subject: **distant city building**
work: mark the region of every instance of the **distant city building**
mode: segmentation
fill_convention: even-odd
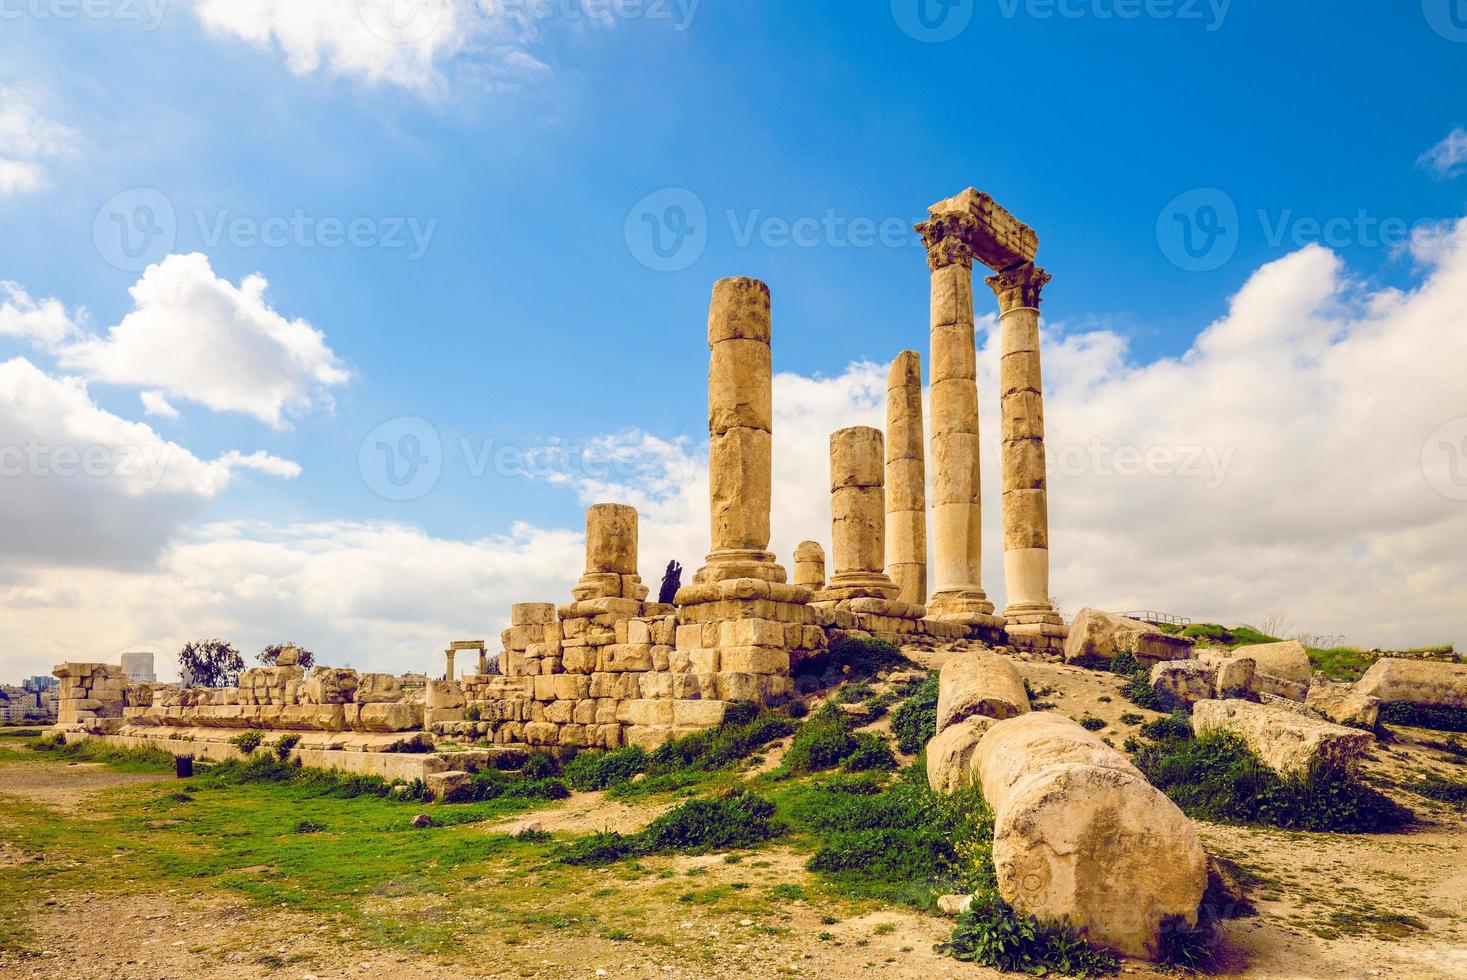
[[[156,675],[154,671],[154,654],[150,652],[130,652],[121,654],[121,667],[133,684],[149,684],[156,683]]]
[[[30,689],[26,686],[0,685],[0,724],[16,724],[52,721],[56,718],[59,692],[54,690],[44,692]]]

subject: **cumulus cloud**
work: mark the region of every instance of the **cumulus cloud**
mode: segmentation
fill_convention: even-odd
[[[51,161],[71,150],[76,142],[76,131],[45,118],[38,107],[42,99],[34,89],[0,86],[0,195],[13,195],[43,188],[47,181],[47,168]]]
[[[424,95],[442,91],[446,66],[462,60],[474,77],[492,84],[511,84],[546,74],[550,70],[524,48],[534,35],[532,20],[516,6],[456,0],[193,0],[195,11],[210,32],[238,38],[260,48],[280,51],[292,73],[303,75],[323,71],[375,85],[395,85]]]
[[[301,472],[295,463],[259,452],[246,455],[233,451],[213,460],[203,460],[141,423],[131,422],[104,410],[92,400],[82,379],[50,376],[23,357],[0,363],[0,577],[31,562],[70,566],[143,567],[163,551],[178,530],[201,513],[203,505],[223,491],[238,470],[249,469],[288,479]]]
[[[65,369],[82,372],[92,381],[150,387],[143,401],[150,411],[167,416],[169,399],[195,402],[216,411],[245,413],[278,429],[288,427],[287,414],[304,412],[329,399],[328,388],[345,383],[351,375],[320,332],[303,319],[287,319],[270,306],[265,297],[268,284],[261,275],[247,276],[238,287],[214,273],[204,254],[171,255],[146,270],[130,291],[135,308],[104,336],[87,333],[65,341],[64,316],[53,299],[32,307],[29,320],[21,319],[26,310],[16,300],[0,308],[0,332],[6,331],[7,313],[13,305],[18,312],[9,318],[45,339]]]
[[[14,337],[45,349],[53,350],[81,335],[81,330],[58,300],[51,298],[35,301],[20,284],[0,280],[0,336]]]
[[[1467,170],[1467,129],[1458,127],[1421,156],[1418,161],[1418,165],[1441,178],[1455,178]]]

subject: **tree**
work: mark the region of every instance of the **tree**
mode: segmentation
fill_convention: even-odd
[[[658,602],[664,604],[673,604],[676,594],[680,587],[682,570],[681,564],[674,559],[668,563],[660,588]]]
[[[266,666],[275,666],[280,653],[285,646],[295,646],[299,652],[299,658],[296,665],[307,669],[315,665],[314,653],[293,642],[266,646],[257,657],[258,662]]]
[[[188,642],[179,653],[180,668],[186,680],[193,686],[212,687],[224,687],[237,685],[239,673],[244,669],[244,662],[238,651],[230,644],[218,638]]]

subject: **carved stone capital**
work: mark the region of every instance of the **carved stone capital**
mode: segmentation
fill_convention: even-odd
[[[998,298],[1001,314],[1022,308],[1039,308],[1042,289],[1053,277],[1032,262],[1026,262],[988,277],[984,280]]]
[[[960,264],[965,268],[971,270],[974,260],[974,251],[971,243],[976,229],[976,223],[973,217],[964,213],[953,212],[935,215],[913,227],[920,236],[927,251],[929,266],[933,272],[954,264]]]

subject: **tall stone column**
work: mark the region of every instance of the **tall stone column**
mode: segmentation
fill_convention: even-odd
[[[887,398],[886,463],[886,572],[899,588],[901,601],[924,606],[927,598],[927,540],[925,463],[920,356],[916,351],[902,351],[889,370]]]
[[[927,602],[929,616],[942,620],[988,626],[999,625],[981,582],[981,498],[979,456],[979,424],[973,315],[972,272],[974,252],[971,244],[977,223],[968,210],[933,210],[928,220],[916,226],[926,246],[931,274],[931,457],[933,465],[932,524],[936,590]]]
[[[737,277],[721,279],[714,285],[708,323],[708,340],[711,352],[709,377],[710,489],[712,550],[693,581],[698,584],[748,578],[785,583],[786,572],[769,551],[772,471],[772,370],[770,294],[767,285],[753,278]]]
[[[1000,309],[1003,514],[1005,578],[1008,604],[1004,611],[1011,637],[1063,636],[1062,622],[1049,598],[1049,571],[1046,470],[1039,333],[1039,309],[1042,289],[1053,277],[1029,261],[986,278],[998,299]]]
[[[451,647],[445,651],[446,661],[445,680],[452,683],[455,679],[455,668],[456,650]]]
[[[815,595],[815,602],[831,602],[861,598],[897,599],[900,590],[883,571],[885,552],[885,510],[883,437],[881,431],[870,427],[858,426],[838,430],[830,436],[830,475],[832,499],[832,574],[825,589]]]

